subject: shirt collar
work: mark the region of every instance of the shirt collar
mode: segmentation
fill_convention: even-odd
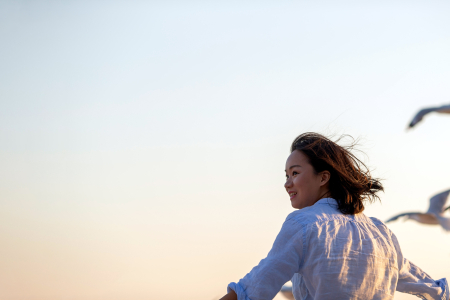
[[[332,198],[323,198],[319,200],[313,205],[320,204],[326,204],[333,205],[337,206],[338,205],[336,200]]]

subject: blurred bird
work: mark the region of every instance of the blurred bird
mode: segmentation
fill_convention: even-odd
[[[408,128],[412,128],[413,127],[423,119],[423,117],[429,113],[433,112],[444,113],[449,113],[450,115],[450,105],[443,105],[445,106],[437,107],[425,108],[419,111],[414,117],[410,123]]]
[[[437,225],[441,225],[446,231],[450,231],[450,218],[443,216],[444,211],[450,209],[450,207],[444,208],[448,198],[450,190],[447,190],[436,195],[430,198],[430,205],[428,210],[426,213],[416,212],[412,212],[400,214],[391,218],[384,223],[387,223],[396,220],[401,217],[406,217],[406,219],[412,219],[420,223],[426,224]]]

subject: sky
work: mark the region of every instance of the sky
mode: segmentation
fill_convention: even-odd
[[[123,1],[4,1],[0,5],[0,299],[89,299],[218,299],[225,294],[228,282],[239,280],[267,254],[286,216],[293,210],[284,187],[284,166],[292,140],[302,132],[313,131],[336,137],[347,133],[360,141],[361,157],[386,187],[380,202],[367,206],[365,214],[384,220],[404,211],[426,211],[429,197],[450,187],[448,163],[450,117],[431,113],[414,130],[404,130],[418,109],[450,103],[448,84],[450,77],[450,3],[443,1]],[[388,225],[398,237],[405,256],[436,279],[450,276],[450,236],[440,228],[399,221]],[[416,299],[408,295],[397,293],[395,299]]]

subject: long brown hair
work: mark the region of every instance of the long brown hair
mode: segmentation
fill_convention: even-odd
[[[380,200],[377,192],[384,190],[380,180],[372,177],[369,170],[363,162],[351,153],[355,143],[349,146],[341,146],[336,143],[346,136],[342,136],[335,142],[320,134],[311,132],[307,132],[300,135],[294,140],[291,146],[291,153],[296,150],[301,151],[307,156],[315,172],[319,173],[326,170],[330,172],[329,189],[330,194],[329,196],[337,200],[339,210],[344,214],[356,214],[364,211],[364,201],[372,202],[376,200]]]

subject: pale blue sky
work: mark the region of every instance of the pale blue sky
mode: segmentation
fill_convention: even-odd
[[[426,210],[429,196],[450,187],[448,165],[450,117],[430,115],[410,133],[404,129],[416,111],[423,107],[450,103],[448,83],[450,79],[450,3],[443,1],[237,1],[217,2],[196,1],[102,2],[4,1],[0,3],[0,219],[2,254],[0,278],[0,297],[35,299],[71,299],[67,293],[78,299],[180,299],[212,299],[223,293],[229,281],[239,279],[267,253],[282,222],[291,209],[283,188],[285,160],[293,137],[307,130],[330,134],[347,133],[361,138],[361,149],[367,153],[366,161],[384,181],[386,189],[379,204],[368,207],[367,214],[382,219],[406,210]],[[435,277],[450,277],[450,237],[437,228],[401,222],[392,225],[408,257]],[[430,248],[417,246],[415,239],[422,239]],[[18,286],[30,287],[18,292]],[[396,299],[411,299],[400,295]]]

